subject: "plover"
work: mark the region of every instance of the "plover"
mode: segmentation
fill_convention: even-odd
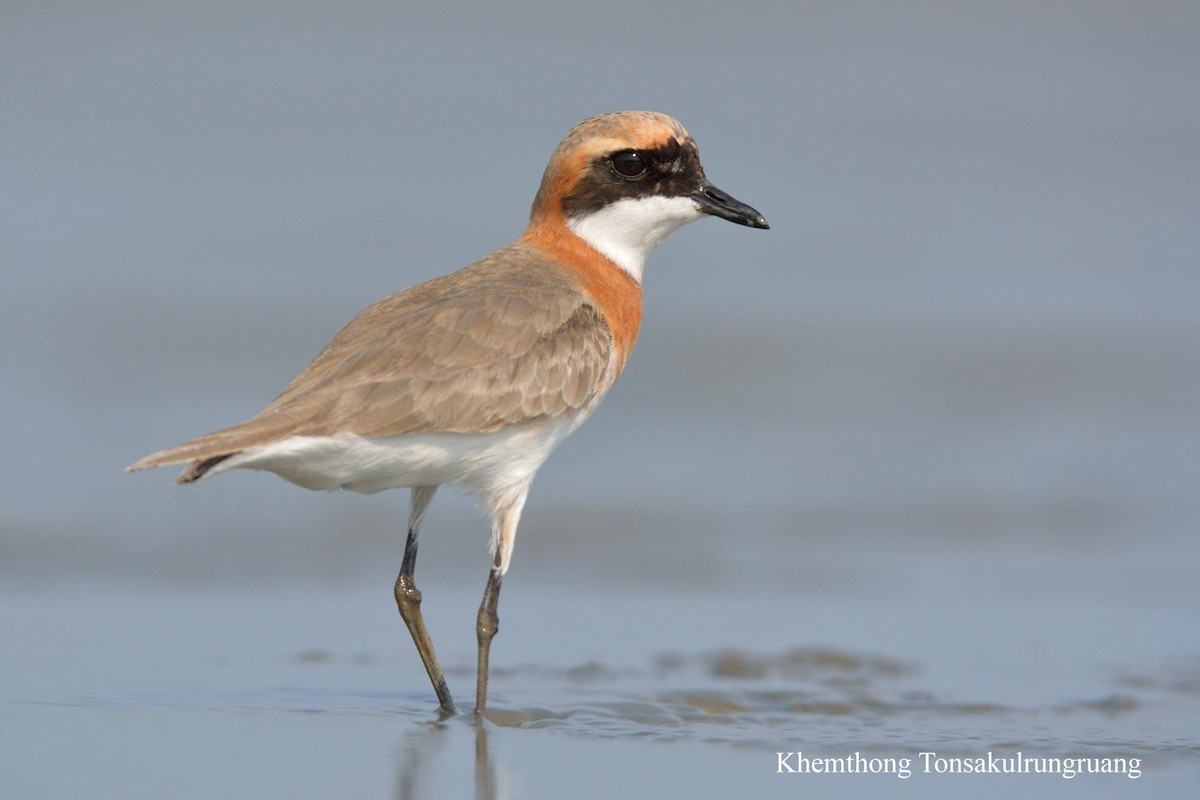
[[[394,595],[445,714],[456,710],[424,623],[414,574],[420,531],[438,486],[459,485],[474,491],[491,514],[491,565],[477,619],[476,716],[485,711],[490,643],[498,628],[497,604],[502,580],[509,566],[518,522],[534,475],[556,446],[587,418],[621,373],[637,338],[642,312],[642,276],[645,257],[678,227],[710,214],[751,228],[769,228],[762,214],[707,182],[694,140],[675,119],[653,112],[618,112],[587,118],[571,129],[553,153],[532,204],[529,225],[519,239],[460,270],[392,294],[358,313],[278,396],[254,418],[140,459],[129,470],[187,463],[176,483],[191,483],[237,468],[269,471],[305,488],[370,493],[401,487],[412,489],[406,545]]]

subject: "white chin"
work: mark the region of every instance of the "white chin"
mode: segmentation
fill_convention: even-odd
[[[683,225],[699,219],[702,215],[699,205],[693,199],[684,196],[670,197],[653,196],[642,198],[626,198],[610,204],[594,212],[571,218],[567,223],[571,230],[640,282],[646,257],[654,249],[669,235]]]

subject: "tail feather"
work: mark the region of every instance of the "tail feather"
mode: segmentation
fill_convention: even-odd
[[[176,478],[174,483],[181,484],[194,482],[202,478],[214,467],[237,453],[235,452],[192,461]]]
[[[148,455],[127,467],[126,471],[133,472],[156,467],[187,463],[187,467],[177,479],[177,483],[188,483],[199,479],[224,460],[243,451],[264,445],[292,435],[296,423],[295,419],[283,414],[272,414],[247,421],[197,438],[188,442]]]

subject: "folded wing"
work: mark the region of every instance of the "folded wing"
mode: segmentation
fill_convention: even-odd
[[[520,244],[498,251],[462,271],[398,292],[363,310],[342,329],[298,377],[255,418],[143,458],[131,470],[195,461],[179,480],[193,480],[224,457],[295,435],[322,436],[346,433],[371,436],[390,436],[434,431],[482,433],[537,420],[573,414],[588,405],[607,375],[612,349],[612,336],[603,318],[570,279],[546,264],[538,251]]]

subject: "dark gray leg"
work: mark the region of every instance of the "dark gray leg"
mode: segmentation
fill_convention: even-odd
[[[482,722],[486,706],[490,644],[498,629],[499,624],[497,609],[502,577],[507,570],[511,557],[517,527],[529,486],[524,484],[508,495],[497,497],[492,504],[492,566],[477,617],[477,638],[478,644],[476,698],[475,716],[477,724]]]
[[[394,593],[400,614],[411,635],[431,681],[443,713],[453,715],[457,712],[436,656],[420,610],[422,595],[415,585],[413,575],[417,554],[419,533],[429,506],[437,487],[413,487],[406,546],[401,569],[394,588]]]
[[[497,612],[498,599],[501,585],[501,574],[498,567],[494,567],[490,573],[477,617],[477,633],[478,649],[475,717],[477,721],[481,721],[486,707],[486,702],[488,679],[488,664],[491,640],[498,630],[499,622]]]

